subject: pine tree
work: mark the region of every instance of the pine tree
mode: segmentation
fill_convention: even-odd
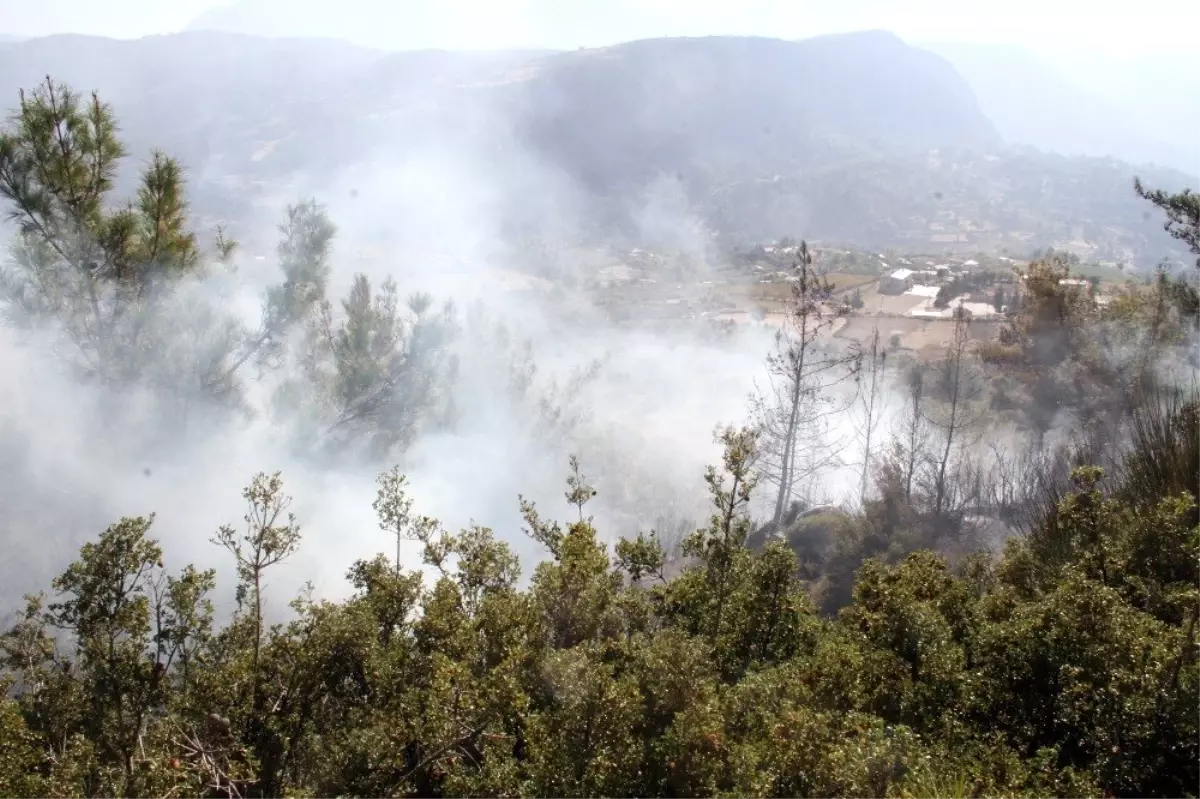
[[[94,92],[87,101],[67,86],[49,78],[32,92],[21,92],[18,110],[7,130],[0,132],[0,191],[18,228],[11,264],[0,270],[0,300],[7,315],[24,324],[49,325],[71,344],[69,364],[84,376],[111,387],[148,386],[174,402],[166,410],[183,411],[197,399],[235,406],[241,402],[241,367],[250,361],[264,366],[279,355],[292,325],[304,320],[323,299],[329,269],[325,261],[333,227],[312,202],[290,208],[279,252],[284,281],[267,292],[259,331],[248,330],[224,307],[219,287],[206,282],[219,273],[232,274],[236,244],[217,229],[211,251],[203,252],[189,222],[184,167],[159,150],[152,153],[132,200],[121,202],[113,197],[113,185],[126,150],[119,138],[115,114]]]
[[[86,102],[69,87],[48,79],[31,93],[20,92],[20,107],[9,129],[0,134],[0,194],[10,203],[10,216],[18,225],[15,266],[4,274],[1,286],[10,307],[35,320],[57,320],[77,351],[76,366],[108,383],[135,379],[147,366],[139,356],[147,347],[155,311],[179,280],[202,271],[205,265],[187,221],[183,170],[179,163],[160,152],[153,153],[133,201],[111,208],[111,190],[125,149],[117,136],[117,124],[111,109],[94,94]],[[232,243],[222,242],[219,255],[231,253]]]
[[[426,425],[437,422],[450,414],[449,393],[458,366],[447,347],[457,331],[452,306],[448,304],[438,313],[431,313],[432,298],[423,294],[414,295],[402,306],[396,281],[387,278],[376,291],[367,276],[358,274],[341,306],[342,313],[336,317],[331,302],[321,301],[309,324],[303,361],[304,379],[288,385],[282,397],[317,426],[316,441],[327,448],[384,454],[394,450],[403,451]]]
[[[1197,256],[1196,266],[1200,269],[1200,195],[1187,189],[1172,195],[1160,189],[1147,190],[1138,178],[1135,178],[1134,187],[1137,194],[1164,211],[1167,216],[1164,228],[1170,235],[1186,244],[1190,252]]]

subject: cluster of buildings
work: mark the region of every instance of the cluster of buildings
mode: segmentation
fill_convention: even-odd
[[[881,294],[899,295],[910,291],[917,286],[931,286],[936,287],[979,266],[979,262],[972,259],[956,263],[935,263],[929,260],[920,268],[907,259],[900,259],[906,265],[888,273],[880,280],[878,289]],[[885,270],[888,264],[883,264]]]

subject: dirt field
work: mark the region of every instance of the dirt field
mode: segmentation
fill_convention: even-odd
[[[890,346],[892,335],[898,335],[900,346],[905,349],[920,352],[923,357],[935,357],[948,346],[953,332],[953,324],[948,320],[863,316],[856,315],[848,318],[845,325],[836,332],[839,337],[864,343],[868,343],[877,325],[883,346]],[[990,340],[997,335],[999,324],[986,322],[974,323],[968,328],[970,339],[974,341]]]
[[[770,283],[752,283],[729,288],[748,297],[761,302],[784,302],[792,295],[792,284],[785,282],[772,282]],[[838,294],[876,282],[880,279],[876,276],[856,274],[842,274],[838,273],[827,276],[833,287],[834,294]],[[867,290],[864,288],[864,297]]]
[[[625,307],[679,301],[690,308],[707,310],[711,313],[736,314],[753,311],[765,312],[769,314],[779,312],[792,295],[793,284],[785,282],[763,282],[749,280],[742,282],[700,283],[677,284],[673,281],[624,283],[603,288],[596,294],[601,303]],[[828,276],[836,296],[862,286],[864,298],[873,292],[878,276],[836,273]]]
[[[780,327],[784,322],[785,303],[791,296],[793,285],[785,282],[765,283],[754,281],[679,285],[669,281],[635,283],[612,287],[603,293],[604,300],[628,314],[666,319],[698,318],[738,325]],[[898,337],[897,346],[926,360],[938,358],[949,344],[953,329],[952,320],[908,316],[909,312],[930,303],[930,297],[909,294],[897,295],[880,294],[877,289],[878,277],[859,274],[836,274],[829,276],[840,293],[861,287],[864,308],[836,321],[823,334],[866,344],[878,326],[883,345],[892,349],[894,336]],[[989,340],[997,336],[999,324],[978,319],[969,329],[973,340]]]
[[[877,284],[862,292],[863,303],[863,313],[906,314],[911,310],[921,306],[928,302],[928,298],[904,294],[900,295],[890,295],[878,293]]]
[[[870,284],[877,284],[880,278],[878,276],[854,274],[839,274],[828,275],[829,280],[833,285],[835,293],[847,292],[859,287],[864,287]],[[867,292],[865,287],[863,290],[864,299]]]

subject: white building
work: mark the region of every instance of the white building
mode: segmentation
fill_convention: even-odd
[[[913,270],[901,268],[896,270],[889,275],[880,280],[879,289],[880,293],[887,294],[901,294],[913,287]]]

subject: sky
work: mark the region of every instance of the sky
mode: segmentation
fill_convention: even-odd
[[[748,34],[798,38],[826,33],[875,28],[889,29],[910,42],[941,41],[1018,45],[1048,57],[1081,51],[1112,56],[1143,56],[1165,48],[1194,50],[1200,15],[1193,0],[1141,0],[1135,3],[1100,0],[1009,0],[985,3],[959,0],[647,0],[254,0],[267,24],[279,23],[279,33],[322,33],[374,47],[436,47],[482,49],[526,46],[568,48],[665,35]],[[61,0],[36,4],[23,0],[0,0],[0,33],[30,37],[65,32],[128,38],[179,31],[204,11],[230,5],[230,0]]]

